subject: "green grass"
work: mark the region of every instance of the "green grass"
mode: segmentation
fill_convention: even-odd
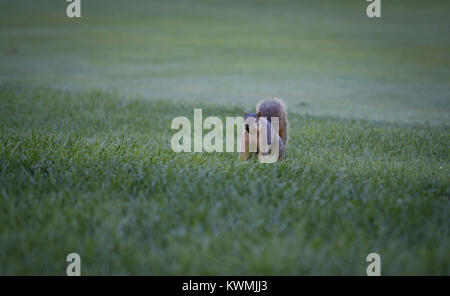
[[[416,122],[437,124],[448,123],[450,115],[450,66],[449,1],[398,0],[384,1],[381,20],[369,19],[365,12],[368,3],[364,0],[254,1],[250,0],[234,1],[159,1],[137,0],[132,1],[106,0],[83,1],[82,19],[70,19],[65,16],[66,1],[54,0],[32,1],[0,1],[0,77],[0,81],[17,81],[72,90],[98,89],[141,96],[149,100],[176,100],[196,102],[243,103],[242,110],[251,108],[262,98],[277,96],[284,99],[293,113],[301,114],[402,122]]]
[[[14,85],[5,85],[0,92],[2,100],[0,149],[1,173],[0,258],[2,274],[63,274],[67,252],[79,252],[82,258],[84,274],[365,274],[365,256],[371,252],[381,253],[384,274],[448,274],[450,259],[448,252],[449,174],[449,131],[447,127],[404,125],[305,117],[290,114],[292,130],[287,159],[274,165],[239,162],[235,153],[173,153],[170,148],[170,124],[173,117],[185,114],[197,105],[182,105],[125,98],[101,92],[60,92],[44,88],[25,91]],[[204,115],[234,116],[239,109],[209,105],[204,107]]]
[[[83,275],[135,274],[184,274],[365,275],[367,253],[376,252],[382,256],[382,274],[450,274],[449,214],[450,210],[450,49],[448,1],[383,1],[382,18],[376,21],[365,16],[366,1],[226,1],[161,1],[83,1],[83,18],[76,20],[65,17],[65,1],[0,1],[0,274],[65,274],[67,253],[76,252],[81,255]],[[237,116],[254,109],[255,101],[275,95],[284,99],[289,107],[290,135],[286,159],[273,165],[237,161],[237,153],[174,153],[170,147],[172,119],[177,116],[193,117],[193,108],[203,108],[203,116]]]

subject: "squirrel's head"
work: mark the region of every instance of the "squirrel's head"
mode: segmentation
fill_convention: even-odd
[[[261,117],[261,112],[255,113],[249,113],[245,112],[244,115],[244,123],[245,131],[248,132],[251,130],[255,130],[256,131],[258,127],[259,118]]]

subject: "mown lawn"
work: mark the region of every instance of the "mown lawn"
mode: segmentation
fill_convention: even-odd
[[[67,253],[76,252],[81,255],[83,275],[138,274],[296,274],[366,275],[366,254],[373,252],[381,254],[382,274],[450,274],[450,165],[450,17],[450,1],[382,0],[382,19],[369,19],[365,13],[367,0],[329,1],[212,0],[132,1],[110,0],[82,1],[82,19],[68,19],[65,13],[68,2],[59,0],[29,1],[0,0],[0,274],[65,274]],[[203,116],[237,116],[254,109],[256,101],[275,96],[287,102],[291,127],[286,159],[276,164],[240,163],[235,153],[174,153],[170,147],[172,119],[177,116],[193,117],[194,108],[203,108]]]
[[[27,89],[21,85],[7,84],[1,86],[0,141],[0,246],[1,274],[64,274],[66,254],[77,251],[82,257],[82,274],[365,274],[367,253],[376,252],[382,255],[382,274],[449,274],[449,149],[450,133],[448,127],[393,124],[291,115],[291,134],[287,159],[276,164],[240,163],[235,153],[173,153],[170,147],[172,117],[188,114],[192,119],[194,104],[175,104],[165,101],[150,101],[97,91],[81,92],[57,91],[46,88]],[[205,118],[209,114],[223,117],[240,115],[240,109],[203,104]]]

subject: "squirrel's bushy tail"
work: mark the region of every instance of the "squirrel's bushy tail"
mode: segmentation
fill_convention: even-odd
[[[288,123],[286,107],[285,103],[281,99],[273,98],[274,99],[264,101],[260,101],[256,106],[256,111],[261,113],[261,117],[266,117],[268,121],[271,121],[271,117],[279,117],[279,134],[284,144],[287,144],[288,136]]]

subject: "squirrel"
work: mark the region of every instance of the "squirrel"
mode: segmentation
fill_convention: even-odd
[[[285,154],[286,146],[288,139],[288,122],[285,102],[277,98],[272,98],[274,99],[259,102],[256,106],[256,113],[244,113],[244,128],[241,139],[241,148],[239,158],[243,161],[248,160],[254,153],[258,153],[259,159],[262,162],[271,162],[282,159]],[[263,161],[264,157],[274,153],[277,158],[272,161]],[[278,118],[278,124],[272,122],[273,118]],[[256,137],[252,136],[252,131],[256,131]],[[276,130],[277,126],[278,125],[278,133]],[[274,146],[278,143],[278,147]]]

